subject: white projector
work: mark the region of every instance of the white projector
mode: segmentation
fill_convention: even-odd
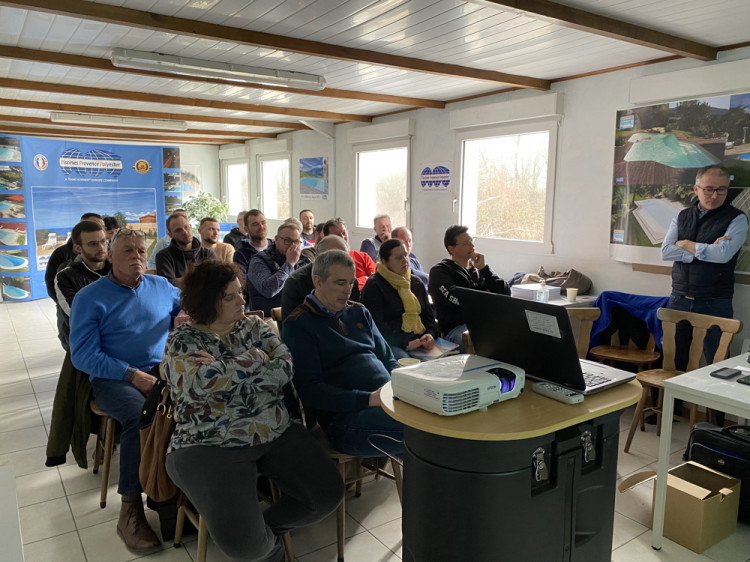
[[[479,356],[462,354],[436,359],[411,366],[396,368],[391,373],[393,394],[398,399],[428,411],[442,415],[454,415],[484,408],[495,403],[517,397],[523,391],[525,380],[525,372],[521,368],[505,363]]]

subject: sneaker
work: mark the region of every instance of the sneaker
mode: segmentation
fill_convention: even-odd
[[[160,546],[161,542],[156,535],[150,526],[145,516],[143,505],[140,500],[135,502],[122,502],[121,507],[120,516],[117,525],[117,533],[123,541],[128,549],[134,552],[140,553],[154,550]]]

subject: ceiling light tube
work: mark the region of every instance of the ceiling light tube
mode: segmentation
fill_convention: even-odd
[[[186,131],[188,128],[187,122],[185,121],[131,117],[125,117],[95,114],[58,112],[51,112],[50,117],[50,121],[54,123],[60,123],[84,125],[92,125],[117,126],[137,128]]]
[[[116,48],[112,51],[111,62],[116,67],[161,72],[189,76],[223,79],[243,83],[256,83],[260,84],[314,90],[323,90],[326,86],[326,82],[323,76],[291,71],[279,70],[212,61],[126,49]]]

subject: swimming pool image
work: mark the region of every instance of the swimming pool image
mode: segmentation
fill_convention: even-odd
[[[21,162],[21,152],[17,148],[9,147],[0,147],[0,161],[4,161]]]
[[[20,288],[10,285],[3,285],[3,292],[4,296],[10,299],[18,300],[27,298],[30,296],[30,292]]]
[[[0,252],[0,269],[7,271],[17,271],[23,269],[28,269],[28,259],[22,256],[4,252]]]
[[[0,244],[9,246],[22,245],[26,244],[25,236],[25,232],[19,231],[0,228]],[[20,242],[18,239],[19,235],[22,235],[23,238]]]
[[[673,201],[663,198],[656,198],[637,201],[635,203],[637,207],[633,212],[633,214],[652,244],[660,244],[663,240],[669,227],[670,222],[675,215],[685,207],[682,203]]]

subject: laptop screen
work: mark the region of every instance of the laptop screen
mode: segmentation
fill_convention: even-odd
[[[562,307],[469,289],[455,288],[459,299],[476,354],[515,365],[524,369],[529,377],[542,379],[577,390],[586,389],[567,310]]]

